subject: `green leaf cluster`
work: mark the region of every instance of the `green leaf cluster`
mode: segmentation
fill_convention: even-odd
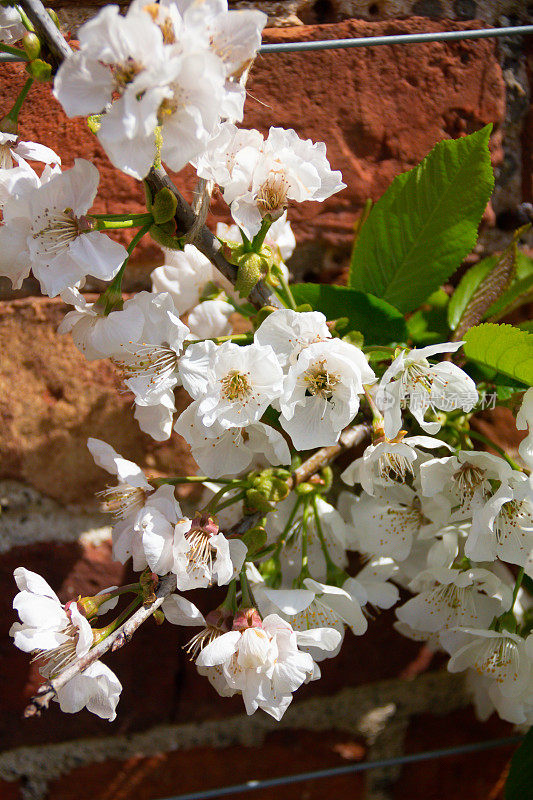
[[[397,177],[383,196],[373,207],[359,234],[352,257],[349,285],[352,289],[369,292],[387,301],[405,313],[417,308],[452,275],[476,243],[478,226],[492,191],[494,181],[488,144],[492,125],[488,125],[476,133],[459,139],[440,141],[417,167]]]

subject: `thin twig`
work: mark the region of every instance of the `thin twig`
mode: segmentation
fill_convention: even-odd
[[[158,587],[155,592],[156,600],[148,606],[143,606],[134,613],[130,618],[114,632],[91,649],[85,656],[75,661],[55,678],[42,684],[37,693],[31,699],[24,712],[25,717],[39,716],[42,710],[48,708],[50,701],[56,696],[58,691],[81,672],[109,651],[114,651],[120,648],[130,640],[135,632],[161,605],[166,597],[176,590],[176,576],[172,574],[161,579]]]
[[[320,449],[312,456],[302,463],[300,467],[295,470],[293,480],[293,485],[297,485],[305,481],[335,460],[338,455],[345,450],[355,447],[361,443],[370,436],[371,426],[365,423],[346,428],[341,435],[338,443],[334,445]]]

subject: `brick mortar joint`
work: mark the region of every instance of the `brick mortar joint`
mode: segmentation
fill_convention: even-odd
[[[49,783],[79,767],[111,760],[123,760],[136,755],[150,756],[158,753],[192,749],[196,747],[222,748],[234,745],[260,746],[268,734],[279,729],[329,730],[333,729],[364,736],[374,754],[389,726],[401,734],[413,715],[428,712],[442,715],[466,706],[469,702],[462,677],[443,672],[424,674],[412,681],[395,679],[342,690],[334,695],[307,700],[290,707],[281,721],[277,722],[265,715],[249,717],[242,715],[198,722],[159,725],[139,733],[17,748],[0,754],[0,778],[10,782],[23,778],[27,786],[25,796],[35,798],[44,797]],[[400,739],[397,745],[404,748]]]

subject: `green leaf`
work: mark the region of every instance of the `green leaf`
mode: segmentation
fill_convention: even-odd
[[[525,800],[530,797],[533,784],[533,728],[530,728],[523,741],[514,754],[512,758],[509,772],[505,786],[505,800]]]
[[[349,287],[369,292],[388,301],[404,312],[415,309],[452,274],[476,243],[479,222],[492,192],[494,181],[487,142],[493,126],[489,125],[474,134],[455,140],[446,140],[438,143],[424,160],[412,170],[397,177],[383,196],[373,207],[359,234],[352,258],[349,281]]]
[[[529,320],[524,322],[519,323],[517,327],[523,330],[525,330],[533,333],[533,320]]]
[[[524,383],[529,386],[533,386],[533,334],[510,325],[503,324],[483,323],[472,328],[465,334],[464,354],[470,359],[482,365],[494,368],[500,372]]]
[[[449,297],[443,289],[439,289],[430,296],[422,308],[412,314],[407,321],[408,335],[415,345],[425,346],[449,340],[450,332],[448,327],[446,310],[449,302]]]
[[[533,274],[520,280],[515,281],[509,288],[488,310],[486,316],[491,317],[495,316],[499,318],[504,316],[516,307],[524,302],[528,302],[533,292]]]
[[[465,272],[454,292],[450,300],[448,311],[448,321],[451,329],[454,330],[459,322],[468,303],[473,296],[477,288],[494,267],[498,260],[498,256],[491,256],[480,261]]]
[[[493,255],[482,260],[470,268],[462,277],[451,298],[448,311],[448,321],[451,329],[455,330],[461,318],[466,307],[481,283],[498,263],[499,255]],[[509,306],[533,285],[533,260],[523,252],[517,251],[515,260],[516,274],[515,280],[501,298],[489,308],[484,316],[488,317],[501,313],[501,309],[505,309]]]
[[[316,310],[321,311],[330,321],[340,317],[349,318],[346,333],[350,331],[358,331],[363,334],[366,344],[388,344],[392,342],[404,342],[407,337],[406,325],[402,314],[387,302],[370,294],[339,286],[322,284],[307,283],[290,285],[297,304],[308,303]]]

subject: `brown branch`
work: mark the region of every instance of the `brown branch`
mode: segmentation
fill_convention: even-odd
[[[346,450],[357,446],[370,436],[371,428],[370,424],[363,423],[355,426],[346,428],[341,435],[338,443],[331,446],[322,448],[315,453],[309,458],[295,471],[293,479],[293,485],[297,485],[307,480],[313,475],[334,461],[340,453]]]
[[[47,46],[58,65],[71,54],[72,50],[49,16],[41,0],[19,0],[21,6]],[[196,224],[196,215],[162,167],[151,169],[145,180],[153,196],[161,189],[166,188],[172,191],[177,200],[175,219],[178,235],[186,234]],[[201,225],[194,240],[195,245],[234,286],[237,279],[237,267],[226,260],[215,237],[207,227]],[[282,305],[272,289],[263,281],[259,281],[248,297],[249,302],[258,308],[269,305],[280,309]]]
[[[91,649],[86,655],[72,663],[55,678],[46,682],[40,686],[38,692],[31,699],[24,712],[25,717],[39,716],[42,710],[48,708],[50,701],[56,696],[58,691],[77,675],[109,651],[114,651],[120,648],[130,640],[135,632],[161,605],[166,597],[176,590],[176,576],[172,574],[162,578],[155,592],[156,600],[148,606],[142,606],[124,623],[115,631]]]

